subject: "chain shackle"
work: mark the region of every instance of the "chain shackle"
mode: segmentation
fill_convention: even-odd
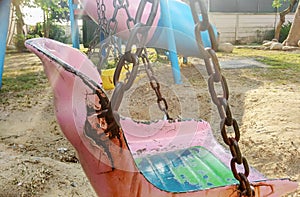
[[[250,197],[254,197],[255,195],[255,190],[253,186],[248,182],[250,181],[247,181],[247,177],[242,173],[240,173],[241,183],[242,183],[239,187],[239,191],[243,191],[244,192],[240,192],[240,197],[245,196]]]

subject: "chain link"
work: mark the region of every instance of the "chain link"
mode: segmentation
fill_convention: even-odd
[[[190,0],[190,7],[195,11],[192,11],[193,18],[195,23],[195,32],[197,43],[199,49],[201,54],[206,55],[206,53],[204,53],[204,49],[202,41],[201,34],[200,36],[196,34],[202,31],[208,31],[212,47],[213,50],[217,50],[218,46],[218,43],[212,26],[209,22],[208,12],[206,6],[205,2],[204,2],[201,0]],[[200,10],[202,18],[202,20],[199,19],[199,15],[197,9]]]
[[[229,91],[227,83],[226,78],[222,75],[218,59],[214,50],[217,48],[215,35],[213,31],[212,26],[209,22],[208,14],[204,0],[190,0],[190,5],[192,12],[193,17],[195,24],[195,34],[198,48],[200,52],[203,56],[207,72],[209,76],[208,83],[209,90],[213,103],[216,105],[221,119],[220,126],[222,137],[225,144],[229,146],[232,157],[230,164],[232,172],[234,176],[239,182],[238,190],[240,196],[246,196],[250,197],[255,195],[254,190],[249,181],[247,177],[249,176],[250,170],[247,160],[242,154],[238,143],[240,139],[240,132],[238,124],[236,120],[232,116],[229,103],[228,101],[229,97]],[[212,46],[212,48],[204,48],[202,41],[201,32],[208,30]],[[234,131],[234,136],[229,138],[227,128],[232,127]],[[222,86],[222,92],[221,96],[217,94],[216,90],[217,85]],[[202,20],[199,19],[199,14],[197,11],[197,7],[196,5],[200,6],[201,16],[202,14]],[[244,172],[238,172],[237,165],[242,165]]]
[[[168,105],[166,100],[162,95],[160,91],[160,84],[157,78],[155,77],[153,67],[152,69],[152,65],[148,57],[148,55],[146,51],[143,55],[142,53],[142,59],[145,69],[147,75],[149,79],[151,88],[153,89],[157,97],[157,103],[159,108],[165,115],[167,120],[172,120],[172,118],[170,118],[168,111]]]
[[[120,76],[122,69],[123,68],[125,68],[127,70],[126,77],[124,81],[124,90],[127,91],[131,87],[133,83],[136,78],[138,69],[139,60],[137,55],[132,53],[129,54],[125,55],[124,55],[121,57],[116,67],[116,69],[114,75],[113,81],[115,85],[120,82]],[[132,64],[132,69],[130,72],[129,65],[130,64]]]
[[[117,30],[118,26],[117,16],[120,9],[125,9],[128,16],[128,20],[131,21],[132,17],[130,16],[128,8],[129,4],[128,0],[113,0],[114,11],[112,16],[109,20],[106,16],[106,6],[103,0],[96,0],[97,4],[98,26],[94,33],[93,38],[90,43],[90,45],[87,53],[89,58],[91,59],[92,55],[96,53],[96,48],[101,39],[98,55],[99,60],[96,66],[100,72],[114,47],[116,53],[115,55],[115,59],[118,60],[122,54],[122,51],[119,45],[118,46],[117,38],[114,36]],[[105,40],[101,38],[105,38]]]
[[[135,29],[139,31],[134,33],[129,40],[132,45],[126,45],[128,46],[126,51],[131,51],[132,46],[133,42],[137,43],[141,46],[144,46],[146,41],[148,31],[152,24],[156,15],[159,3],[155,1],[151,0],[141,0],[135,18],[132,17],[129,10],[129,0],[113,0],[113,4],[114,10],[112,17],[108,20],[105,13],[106,12],[106,8],[104,0],[96,0],[97,4],[98,27],[94,33],[93,38],[90,43],[90,45],[87,53],[89,58],[96,52],[96,46],[98,45],[101,36],[108,39],[108,40],[101,43],[100,48],[98,54],[99,61],[96,66],[100,72],[104,64],[107,60],[112,48],[116,49],[116,50],[120,57],[114,59],[119,59],[122,54],[122,51],[118,45],[116,41],[115,34],[117,30],[118,26],[117,16],[119,12],[119,10],[124,9],[127,16],[126,24],[129,31]],[[152,4],[151,11],[146,24],[142,24],[141,21],[147,2]],[[143,40],[137,39],[138,35],[142,35]],[[139,24],[139,27],[136,27],[136,24]],[[139,57],[142,54],[138,54]]]
[[[101,69],[107,60],[113,48],[115,49],[120,56],[114,59],[120,59],[120,60],[116,69],[117,76],[120,76],[120,73],[123,67],[127,68],[128,71],[127,63],[133,63],[133,69],[131,73],[127,75],[125,82],[118,82],[115,86],[115,90],[113,94],[110,103],[106,98],[107,102],[101,104],[102,108],[98,115],[105,118],[109,126],[106,132],[110,133],[110,138],[119,137],[120,128],[118,124],[120,118],[118,113],[116,113],[120,105],[125,91],[130,88],[136,76],[137,70],[138,58],[132,56],[129,62],[126,62],[129,59],[125,59],[125,57],[121,58],[122,52],[121,48],[118,45],[116,36],[115,36],[118,26],[117,16],[120,9],[125,9],[128,18],[127,23],[128,29],[130,29],[129,23],[135,21],[130,15],[130,13],[128,9],[129,5],[129,0],[113,0],[114,11],[112,17],[109,19],[107,19],[106,14],[106,6],[104,0],[96,0],[97,6],[98,26],[94,33],[93,39],[91,40],[90,45],[88,51],[88,56],[90,59],[96,51],[96,47],[101,40],[100,46],[98,54],[99,61],[97,64],[97,68],[101,73]],[[98,96],[101,102],[105,99],[102,98],[102,93],[99,93]],[[101,41],[102,37],[107,39],[102,40]]]

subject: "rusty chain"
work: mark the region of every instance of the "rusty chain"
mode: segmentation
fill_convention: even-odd
[[[107,25],[107,19],[105,15],[106,7],[104,3],[104,0],[100,1],[101,0],[96,0],[97,6],[97,10],[98,22],[96,30],[94,31],[92,40],[90,41],[88,50],[87,54],[90,59],[95,52],[95,50],[96,46],[100,40],[100,38],[101,32],[105,32],[106,31],[104,27],[108,26]]]
[[[209,76],[208,83],[209,91],[213,102],[217,107],[220,117],[221,121],[220,125],[221,133],[224,143],[229,146],[232,157],[230,164],[232,172],[234,176],[239,182],[238,190],[240,196],[246,196],[248,197],[255,196],[254,189],[247,177],[249,176],[250,170],[247,160],[242,154],[238,143],[240,139],[240,132],[238,124],[236,120],[232,116],[229,103],[228,101],[229,97],[229,90],[227,84],[226,78],[222,75],[218,59],[214,50],[216,49],[216,39],[211,25],[209,22],[208,14],[204,0],[190,0],[190,5],[193,17],[195,24],[195,34],[198,48],[200,52],[203,56],[207,72]],[[212,48],[204,48],[202,41],[201,34],[202,31],[208,31],[212,46]],[[216,86],[218,85],[222,87],[222,95],[218,95],[216,91]],[[234,132],[233,138],[228,136],[229,133],[227,129],[231,126]],[[238,172],[237,165],[243,166],[244,172]],[[199,15],[196,4],[200,9],[202,17],[202,20],[199,19]]]
[[[147,52],[146,52],[142,54],[142,59],[145,69],[147,75],[149,79],[151,88],[153,89],[157,97],[157,103],[160,110],[164,113],[167,120],[172,120],[172,118],[170,118],[168,111],[168,105],[166,100],[162,95],[160,89],[160,84],[158,80],[155,76],[154,71],[152,67],[152,65],[148,57],[148,56]]]
[[[227,84],[226,78],[222,75],[218,59],[215,53],[216,45],[216,39],[211,25],[209,22],[208,15],[204,0],[190,0],[190,4],[195,24],[195,34],[198,47],[204,58],[205,65],[209,76],[208,83],[209,91],[213,102],[217,107],[221,120],[220,124],[221,134],[225,144],[229,146],[232,157],[230,164],[233,175],[239,182],[238,190],[240,196],[244,196],[251,197],[255,195],[253,187],[247,177],[249,176],[250,170],[247,160],[242,154],[238,143],[240,139],[240,130],[237,122],[232,116],[229,103],[229,90]],[[145,47],[148,35],[148,31],[153,22],[154,17],[157,11],[158,1],[148,0],[141,0],[135,20],[129,17],[128,6],[128,0],[114,0],[115,12],[113,16],[116,17],[119,8],[124,8],[128,16],[127,25],[129,29],[130,21],[135,21],[136,23],[130,35],[126,48],[126,52],[120,59],[117,66],[114,78],[115,89],[113,93],[111,101],[109,103],[105,94],[102,88],[88,80],[83,74],[66,67],[66,70],[78,76],[90,87],[94,89],[101,101],[104,102],[102,110],[98,115],[105,117],[110,120],[111,124],[115,124],[110,128],[114,128],[118,133],[118,128],[114,122],[118,123],[119,117],[117,113],[119,107],[122,101],[125,91],[131,87],[136,77],[137,71],[139,64],[139,58],[142,58],[151,85],[157,96],[157,102],[160,109],[166,113],[168,119],[170,119],[167,113],[168,107],[166,100],[162,96],[160,92],[160,85],[154,75]],[[152,3],[152,10],[146,24],[142,24],[140,20],[147,2]],[[201,36],[201,31],[208,31],[213,48],[204,48]],[[120,73],[123,67],[128,71],[126,78],[122,83],[120,80]],[[218,96],[215,86],[219,84],[222,88],[222,96]],[[234,131],[234,136],[229,138],[227,128],[231,126]],[[200,8],[203,20],[199,20],[196,3]],[[237,165],[243,165],[244,172],[238,172]],[[117,26],[117,21],[111,20],[107,24],[115,23]],[[132,63],[132,70],[127,66]],[[134,46],[136,46],[136,50],[134,53]],[[101,11],[106,11],[103,7]]]
[[[128,0],[113,0],[114,11],[112,16],[109,20],[106,16],[106,6],[103,0],[96,0],[97,6],[98,25],[94,33],[93,38],[90,43],[89,48],[87,54],[90,59],[95,52],[96,47],[100,40],[102,41],[101,42],[98,54],[99,61],[96,66],[100,72],[107,60],[113,48],[114,48],[118,55],[116,55],[115,59],[119,59],[122,54],[122,51],[118,44],[116,36],[114,36],[117,30],[118,26],[117,16],[120,9],[124,9],[127,15],[127,26],[130,31],[131,26],[130,23],[134,24],[134,20],[130,13],[128,8],[129,4]],[[101,35],[102,36],[107,39],[101,40]]]
[[[157,79],[154,75],[151,63],[149,60],[147,50],[145,47],[147,41],[149,29],[153,23],[158,7],[158,1],[146,0],[142,0],[139,5],[135,19],[136,23],[130,34],[125,50],[125,54],[121,58],[118,64],[114,75],[115,93],[112,97],[113,102],[113,109],[117,111],[119,106],[122,99],[113,99],[114,96],[121,97],[125,93],[122,92],[127,90],[131,87],[133,82],[136,77],[137,71],[139,64],[139,58],[141,58],[145,68],[151,87],[154,91],[156,95],[157,99],[157,104],[159,108],[165,115],[166,119],[172,120],[168,113],[168,105],[166,99],[162,95],[160,91],[160,85]],[[141,19],[147,3],[152,3],[151,11],[146,22],[142,24]],[[124,82],[119,82],[120,74],[123,67],[127,70],[126,78],[125,78]],[[131,72],[128,68],[128,63],[133,65]]]
[[[126,20],[127,28],[130,30],[133,25],[135,24],[134,19],[130,14],[128,7],[129,9],[129,1],[127,0],[114,0],[113,3],[114,8],[115,8],[112,19],[110,20],[114,22],[117,20],[115,20],[118,12],[120,9],[124,9],[126,13],[127,17],[127,22]],[[132,23],[132,26],[129,24]]]
[[[123,97],[125,91],[129,89],[132,85],[136,77],[139,64],[139,58],[141,58],[143,63],[152,88],[154,90],[157,97],[157,103],[160,110],[164,112],[167,119],[171,121],[171,119],[168,113],[168,107],[166,99],[162,95],[160,91],[160,85],[155,75],[148,57],[147,51],[145,47],[147,41],[149,29],[150,29],[152,25],[158,9],[159,2],[151,0],[141,0],[135,18],[135,23],[134,27],[131,31],[125,50],[125,54],[121,57],[116,68],[114,76],[114,80],[115,88],[111,103],[112,103],[112,110],[117,111],[119,107]],[[147,3],[152,3],[151,11],[146,22],[142,24],[141,19]],[[122,68],[126,68],[127,72],[125,80],[122,83],[120,80],[120,75]],[[132,64],[132,70],[129,69],[129,64]]]
[[[127,26],[129,30],[131,21],[134,23],[134,19],[130,15],[128,8],[129,4],[128,0],[114,0],[113,3],[114,8],[114,12],[111,18],[109,20],[106,16],[106,6],[104,0],[96,0],[97,6],[98,26],[94,34],[94,37],[90,44],[88,52],[88,56],[90,59],[94,52],[95,54],[95,49],[100,40],[100,36],[107,38],[100,43],[100,48],[98,53],[99,61],[97,65],[97,69],[101,72],[103,65],[107,60],[113,46],[118,52],[121,57],[122,51],[118,46],[116,40],[115,34],[117,30],[118,26],[118,22],[116,18],[118,13],[120,9],[125,9],[128,18],[127,21]],[[116,112],[119,107],[123,97],[125,90],[131,86],[133,82],[137,72],[138,71],[134,68],[132,76],[129,74],[125,82],[127,85],[123,86],[124,82],[117,85],[113,94],[111,101],[107,101],[107,99],[104,99],[101,92],[97,91],[96,92],[100,100],[102,108],[98,115],[98,118],[105,117],[108,127],[106,131],[112,137],[120,137],[119,134],[120,127],[118,126],[119,120],[119,116],[117,112]],[[117,70],[122,68],[121,64],[124,63],[125,64],[125,58],[120,58]],[[132,57],[132,62],[135,66],[138,62],[137,58]],[[101,54],[105,50],[105,55]],[[108,102],[102,103],[103,100]],[[129,70],[126,66],[125,67]]]

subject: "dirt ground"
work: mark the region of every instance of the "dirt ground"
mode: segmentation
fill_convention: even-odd
[[[25,196],[96,196],[82,170],[73,148],[65,138],[56,122],[53,109],[53,96],[50,88],[47,84],[45,89],[16,92],[9,92],[4,95],[7,99],[1,104],[0,113],[0,197]],[[241,149],[251,165],[264,174],[269,178],[289,178],[300,183],[300,94],[299,83],[276,83],[257,76],[257,72],[267,72],[267,68],[258,68],[246,67],[244,68],[226,68],[223,72],[228,81],[230,92],[230,103],[233,115],[238,120],[241,131]],[[193,59],[191,65],[181,67],[184,85],[174,85],[171,73],[165,71],[171,67],[158,66],[155,70],[162,87],[161,93],[167,99],[172,117],[189,118],[201,118],[210,122],[216,137],[222,143],[218,130],[219,118],[215,108],[210,99],[207,89],[206,81],[207,77],[201,60]],[[157,109],[155,94],[144,78],[145,74],[140,74],[139,80],[126,95],[121,110],[122,114],[137,119],[153,119],[162,118],[163,114]],[[9,58],[5,63],[5,69],[33,64],[41,64],[37,58],[31,54],[26,54],[21,61],[17,61],[18,55],[13,58]],[[300,196],[300,186],[297,192],[288,196]]]

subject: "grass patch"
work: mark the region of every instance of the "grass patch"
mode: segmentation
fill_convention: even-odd
[[[34,54],[22,53],[15,53],[13,54],[9,54],[6,56],[3,75],[2,86],[1,93],[12,92],[16,92],[25,90],[36,89],[44,88],[47,84],[46,82],[47,80],[43,70],[42,64],[38,58]]]
[[[22,71],[18,71],[20,72],[16,72],[12,75],[6,74],[3,76],[3,87],[1,91],[3,93],[11,91],[14,92],[33,89],[39,89],[43,87],[45,87],[45,82],[46,78],[44,76],[43,71],[35,72],[37,71],[26,72],[22,73]]]
[[[218,57],[224,58],[228,57],[233,58],[251,58],[270,66],[267,68],[261,68],[251,69],[252,74],[257,77],[261,77],[267,80],[277,81],[281,83],[295,82],[300,83],[300,53],[277,51],[269,51],[239,48],[234,50],[234,52],[230,54],[222,53],[218,53]],[[34,54],[22,53],[15,53],[11,54],[7,54],[5,64],[3,76],[2,87],[0,93],[1,97],[8,92],[14,92],[42,89],[48,86],[41,62]],[[148,52],[150,61],[153,62],[158,61],[163,63],[167,60],[159,57],[154,49],[150,49]],[[115,62],[110,62],[112,67],[117,63]]]
[[[300,68],[300,53],[296,53],[280,51],[267,51],[251,49],[236,49],[234,53],[236,56],[253,58],[265,64],[270,66],[272,68],[277,68],[284,69],[289,68],[294,69],[299,72]]]
[[[218,53],[218,56],[224,58],[228,57],[241,58],[251,58],[256,60],[269,66],[270,67],[264,69],[260,68],[253,69],[253,74],[257,77],[261,78],[275,82],[284,83],[300,83],[299,77],[300,73],[300,53],[293,52],[277,51],[250,49],[239,48],[234,50],[233,54]]]
[[[2,87],[0,91],[0,103],[3,104],[7,103],[9,99],[13,97],[16,98],[22,98],[27,96],[25,95],[32,94],[37,95],[48,86],[48,82],[44,73],[41,61],[33,54],[27,53],[10,53],[12,54],[7,54],[5,60],[3,76],[2,81]]]

